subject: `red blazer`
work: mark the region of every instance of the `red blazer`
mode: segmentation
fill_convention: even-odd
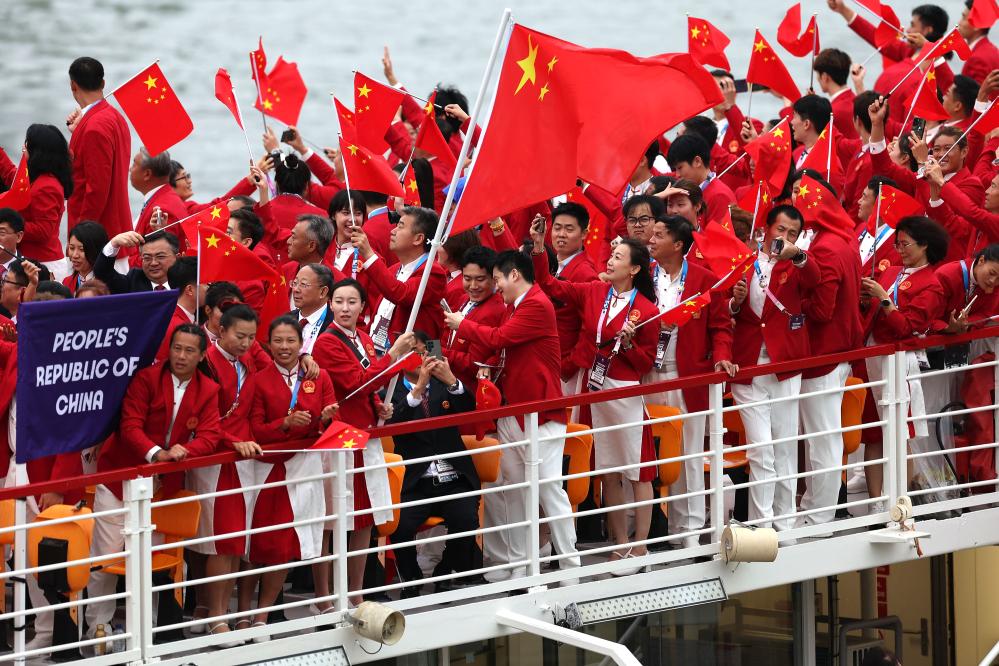
[[[856,94],[848,87],[834,98],[830,100],[832,109],[834,127],[839,133],[840,137],[848,139],[855,140],[859,138],[857,131],[853,124],[853,107]]]
[[[962,69],[962,74],[971,78],[981,85],[985,78],[992,70],[999,69],[999,49],[985,34],[975,45],[971,52],[971,56],[965,63]]]
[[[742,152],[741,147],[737,147],[736,152],[732,152],[715,143],[711,148],[711,169],[717,173],[726,172],[718,179],[733,191],[750,184],[752,180],[749,161],[744,159],[736,163]]]
[[[889,103],[889,118],[903,124],[909,109],[909,101],[916,91],[922,78],[922,71],[918,69],[911,71],[919,57],[908,57],[885,68],[876,81],[873,89],[879,91],[888,91],[899,85],[892,97],[893,103]],[[948,64],[945,62],[935,67],[938,92],[944,95],[953,83],[954,75]]]
[[[871,158],[867,151],[861,149],[859,139],[853,142],[845,140],[840,144],[840,152],[841,162],[845,167],[845,180],[842,195],[844,207],[849,215],[857,222],[867,222],[859,218],[859,200],[873,175]],[[843,158],[843,152],[847,147],[852,148],[849,158]]]
[[[496,351],[479,339],[467,339],[459,336],[457,332],[445,328],[441,333],[442,350],[456,376],[472,391],[477,385],[476,373],[478,369],[474,362],[487,363]],[[507,307],[499,294],[495,293],[470,310],[466,317],[484,326],[498,327],[504,318]],[[467,297],[452,307],[454,311],[458,311],[470,301]]]
[[[255,192],[255,188],[250,184],[246,178],[242,178],[228,192],[205,203],[199,203],[190,199],[184,201],[188,216],[215,205],[225,204],[231,199],[236,196],[250,196]]]
[[[264,204],[258,204],[254,206],[254,210],[260,218],[265,230],[262,242],[266,244],[272,253],[277,265],[282,265],[288,260],[286,242],[297,221],[298,215],[313,214],[326,217],[326,211],[308,202],[301,197],[293,194],[280,194]]]
[[[144,206],[137,221],[135,229],[138,233],[145,235],[151,231],[149,227],[153,211],[157,206],[167,216],[164,225],[172,223],[187,217],[188,213],[184,202],[169,185],[169,183],[159,187]],[[175,225],[168,230],[178,237],[182,254],[186,251],[187,241],[182,225]],[[132,267],[140,267],[141,263],[136,253],[131,260]]]
[[[128,173],[132,158],[130,129],[122,115],[103,99],[93,106],[80,120],[69,141],[69,148],[73,164],[72,176],[74,188],[67,204],[68,224],[70,230],[80,221],[91,220],[99,222],[106,230],[109,238],[132,229],[132,217],[129,206]]]
[[[328,373],[323,369],[315,380],[302,380],[298,393],[295,410],[309,412],[312,419],[307,426],[294,427],[286,431],[282,429],[283,420],[288,415],[292,397],[292,392],[280,370],[273,363],[254,375],[254,394],[249,416],[250,425],[255,441],[262,444],[311,437],[319,434],[324,430],[320,421],[320,415],[325,406],[336,403],[333,384]]]
[[[320,367],[328,372],[336,395],[346,397],[393,364],[389,354],[377,359],[372,339],[358,328],[357,333],[371,363],[365,369],[351,349],[334,331],[340,331],[334,324],[329,329],[317,337],[312,352],[312,357]],[[355,427],[363,429],[373,427],[377,421],[376,409],[381,403],[375,392],[388,383],[392,375],[387,373],[378,380],[373,382],[362,391],[349,399],[339,398],[340,407],[337,418]]]
[[[736,203],[736,198],[734,192],[722,181],[714,177],[703,190],[703,194],[706,210],[703,219],[705,222],[712,221],[721,221],[729,209],[730,204]]]
[[[941,188],[940,197],[945,202],[944,206],[930,210],[930,215],[945,225],[949,224],[953,226],[952,216],[956,216],[973,227],[967,242],[961,249],[962,258],[971,257],[986,245],[999,242],[999,216],[986,210],[970,198],[965,188],[961,187],[961,182],[955,183],[957,176]],[[948,258],[954,253],[949,249]],[[952,245],[956,242],[952,239]]]
[[[127,390],[121,409],[121,419],[117,434],[106,441],[98,458],[98,472],[133,467],[146,464],[146,453],[156,445],[166,449],[176,444],[184,446],[191,456],[203,456],[216,452],[221,434],[218,409],[218,385],[200,372],[196,373],[186,390],[175,419],[170,440],[164,444],[174,410],[172,376],[164,363],[142,369],[135,374]],[[161,479],[164,495],[168,496],[183,488],[183,474],[167,474]],[[106,484],[118,499],[122,498],[121,482]]]
[[[9,410],[16,388],[17,370],[17,349],[16,342],[9,342],[5,340],[0,340],[0,436],[2,443],[0,447],[0,469],[6,476],[11,460],[11,453],[8,436]],[[15,327],[12,321],[0,315],[0,327]]]
[[[45,262],[59,260],[65,256],[59,240],[59,230],[65,206],[65,193],[59,180],[50,174],[42,174],[32,181],[30,187],[30,203],[27,209],[21,212],[25,223],[24,235],[18,246],[18,250],[23,256]],[[16,172],[16,167],[0,147],[0,180],[9,187],[13,182]]]
[[[848,242],[836,234],[828,231],[819,231],[808,248],[809,262],[815,261],[821,272],[820,283],[803,302],[803,308],[809,328],[809,333],[812,355],[819,355],[855,349],[863,345],[863,329],[857,305],[860,300],[860,267],[859,250],[855,242]],[[814,378],[830,373],[834,366],[823,366],[804,371],[803,378]]]
[[[363,226],[364,231],[374,252],[384,259],[386,264],[390,265],[398,262],[396,255],[389,249],[390,237],[393,226],[389,218],[387,208],[378,214],[368,217]]]
[[[256,370],[254,359],[249,352],[237,360],[247,369],[241,388],[237,393],[237,375],[234,365],[223,356],[217,345],[209,345],[206,359],[215,376],[220,388],[218,395],[220,422],[222,433],[220,444],[230,447],[236,441],[251,441],[253,437],[250,427],[249,414],[252,406],[255,383],[254,378]]]
[[[185,324],[192,323],[184,310],[177,305],[171,317],[163,339],[155,357],[156,362],[165,362],[169,355],[169,348],[170,340],[174,330],[180,325]]]
[[[993,137],[986,142],[983,146],[982,151],[977,161],[972,167],[973,175],[987,188],[998,173],[999,169],[992,163],[996,158],[997,147],[999,147],[999,137]],[[977,129],[972,131],[972,134],[977,133]]]
[[[319,153],[314,152],[306,161],[312,173],[321,184],[327,186],[333,186],[339,189],[344,189],[344,183],[337,178],[334,169]]]
[[[382,299],[387,299],[396,304],[389,328],[390,339],[394,339],[397,334],[405,331],[425,266],[421,265],[405,282],[399,282],[396,278],[397,271],[402,267],[398,262],[387,268],[383,259],[379,255],[363,272],[381,296],[378,302],[368,299],[372,304],[371,311],[373,319]],[[423,331],[432,339],[440,337],[443,320],[443,311],[439,302],[443,298],[448,275],[440,264],[430,258],[433,263],[430,276],[415,324],[415,330]]]
[[[466,316],[457,330],[460,338],[476,340],[497,351],[505,349],[505,364],[498,381],[506,402],[511,404],[560,398],[562,394],[559,373],[559,350],[554,308],[539,286],[534,284],[517,307],[508,306],[503,321],[497,326],[486,326]],[[551,421],[566,423],[566,413],[563,408],[539,413],[539,424]],[[518,416],[518,421],[523,427],[523,418]]]
[[[463,276],[459,270],[459,273],[453,277],[449,276],[445,287],[444,299],[452,310],[459,309],[468,300],[463,287]],[[443,331],[441,335],[446,335]]]
[[[868,328],[875,342],[881,344],[904,340],[926,332],[936,320],[941,318],[945,307],[944,290],[934,274],[934,267],[931,265],[921,269],[902,280],[898,287],[897,309],[888,314],[875,303],[871,303],[868,310],[869,321]],[[878,281],[888,292],[890,299],[894,292],[893,286],[903,266],[892,266],[883,273]]]
[[[770,359],[776,363],[808,357],[810,351],[807,322],[795,330],[790,329],[791,317],[802,313],[802,297],[808,295],[820,281],[821,272],[814,260],[808,259],[802,267],[797,268],[788,260],[778,261],[773,268],[769,282],[769,289],[788,312],[783,312],[766,296],[761,315],[757,316],[746,298],[735,318],[733,341],[734,362],[741,367],[756,365],[764,342]],[[777,374],[781,380],[801,373],[800,372]],[[749,281],[758,279],[754,271],[748,274]],[[748,379],[740,383],[749,383]]]
[[[971,322],[984,319],[999,313],[999,290],[995,290],[990,295],[978,286],[972,287],[972,260],[964,260],[939,265],[934,274],[943,291],[943,307],[941,317],[932,323],[931,328],[938,333],[948,326],[950,314],[965,308],[970,299],[968,293],[970,288],[972,298],[977,296],[969,312],[968,318]],[[963,265],[968,269],[968,284],[966,288]]]
[[[582,325],[579,312],[576,308],[571,307],[556,298],[553,302],[555,308],[561,351],[561,375],[564,380],[570,378],[580,367],[573,362],[571,352],[575,348]],[[562,270],[557,279],[578,283],[584,283],[598,281],[598,273],[591,259],[585,251],[572,259]],[[547,262],[544,270],[547,272]],[[589,369],[588,365],[583,369]]]

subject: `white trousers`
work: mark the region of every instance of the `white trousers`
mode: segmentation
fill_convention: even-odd
[[[803,397],[799,404],[802,435],[805,441],[805,454],[809,470],[836,468],[829,471],[807,477],[805,492],[800,502],[800,510],[807,511],[824,507],[832,507],[837,503],[839,491],[843,450],[842,434],[838,432],[814,436],[810,433],[841,429],[842,392],[838,391],[816,396]],[[801,394],[817,391],[844,387],[850,374],[850,364],[845,362],[837,365],[831,372],[815,378],[801,379]],[[825,524],[832,521],[835,515],[835,509],[824,510],[802,516],[797,525]]]
[[[801,384],[800,375],[780,381],[775,374],[754,377],[750,384],[729,384],[736,405],[749,405],[739,411],[745,432],[747,444],[770,443],[746,451],[752,482],[797,474],[798,460],[797,439],[774,445],[773,440],[797,436],[799,424],[797,401],[761,405],[750,405],[759,402],[793,396],[800,392]],[[766,520],[759,526],[785,530],[795,527],[794,517],[773,520],[774,516],[795,513],[796,478],[749,486],[749,520]]]
[[[123,551],[125,538],[123,533],[125,518],[125,513],[95,519],[91,545],[91,557]],[[105,630],[115,614],[116,600],[103,600],[89,603],[86,607],[86,617],[89,635],[92,636],[98,624],[105,624]],[[99,571],[95,571],[91,573],[87,587],[88,599],[113,594],[117,584],[117,576]],[[122,508],[126,505],[102,484],[97,486],[94,499],[94,513]],[[109,560],[97,564],[108,564]]]
[[[548,523],[552,543],[560,555],[572,555],[576,553],[576,536],[571,504],[561,483],[540,484],[539,499],[541,508],[547,518],[565,517]],[[518,488],[484,496],[484,527],[491,527],[524,521],[528,519],[529,488]],[[519,528],[484,534],[484,556],[494,564],[522,561],[528,558],[528,528]],[[555,437],[539,443],[539,480],[561,477],[566,425],[551,421],[539,426],[539,438]],[[528,449],[526,444],[520,447],[505,449],[501,458],[498,485],[522,483],[527,479]],[[500,442],[505,443],[527,439],[526,433],[513,416],[497,420],[497,431]],[[580,560],[578,556],[560,560],[560,568],[579,566]]]

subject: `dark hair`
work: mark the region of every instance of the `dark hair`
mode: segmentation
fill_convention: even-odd
[[[455,264],[459,264],[462,259],[470,248],[481,246],[481,242],[478,234],[475,229],[470,229],[463,232],[450,236],[441,246],[448,258]]]
[[[940,127],[935,136],[934,141],[940,137],[944,136],[948,136],[955,139],[956,145],[960,148],[964,148],[968,146],[967,137],[963,131],[956,126],[949,125],[945,125]]]
[[[625,202],[622,207],[622,216],[626,219],[637,206],[644,205],[649,205],[652,217],[657,217],[665,213],[665,205],[660,198],[649,195],[634,195]]]
[[[673,183],[673,187],[686,191],[693,207],[700,214],[706,210],[706,205],[703,198],[703,192],[699,185],[688,179],[678,179]],[[666,205],[663,203],[661,214],[666,214]]]
[[[402,214],[411,216],[414,220],[414,231],[423,234],[425,238],[424,243],[424,250],[428,250],[434,237],[438,227],[439,219],[437,213],[432,209],[412,206],[408,206],[403,209]]]
[[[953,98],[962,105],[962,112],[964,117],[971,116],[978,95],[980,86],[975,80],[962,74],[954,75],[952,94]]]
[[[107,244],[108,240],[106,231],[102,225],[96,222],[87,220],[79,223],[69,230],[68,238],[75,238],[83,247],[86,258],[89,264],[93,266],[96,262],[103,248]]]
[[[354,288],[358,293],[361,299],[362,303],[367,303],[367,292],[360,282],[352,278],[345,278],[336,282],[332,287],[330,291],[330,297],[332,300],[333,294],[341,288],[348,287]]]
[[[415,339],[419,342],[426,344],[430,341],[430,336],[425,332],[421,330],[417,329],[413,331]]]
[[[965,0],[965,7],[970,10],[973,6],[975,0]],[[976,30],[980,30],[984,34],[988,34],[991,28],[979,28],[975,26],[971,27]]]
[[[769,211],[766,221],[766,225],[768,228],[776,222],[779,215],[783,215],[799,223],[799,233],[804,230],[805,224],[803,216],[799,210],[790,204],[782,204]]]
[[[711,147],[699,134],[685,133],[674,140],[669,149],[666,159],[675,171],[678,164],[687,163],[692,165],[695,158],[700,157],[704,167],[710,167],[710,157]]]
[[[810,121],[816,132],[821,133],[830,122],[832,113],[831,104],[827,98],[813,94],[803,96],[793,103],[792,107],[794,112],[804,121]]]
[[[935,221],[925,216],[911,216],[901,219],[896,228],[896,235],[903,232],[910,236],[916,244],[926,248],[927,259],[930,264],[937,264],[946,257],[950,239],[945,229]]]
[[[194,285],[197,289],[197,258],[185,256],[177,258],[173,265],[168,268],[167,273],[167,280],[171,288],[183,291],[188,285]]]
[[[72,170],[72,163],[66,139],[60,130],[53,125],[39,124],[31,124],[26,131],[25,146],[28,152],[27,168],[30,182],[34,182],[40,175],[49,174],[56,178],[63,188],[64,197],[68,198],[73,193]]]
[[[485,246],[479,245],[467,249],[462,256],[460,260],[460,265],[463,270],[467,265],[472,264],[476,265],[484,269],[490,276],[496,261],[497,253],[491,248]]]
[[[74,297],[68,287],[59,282],[49,280],[44,281],[40,281],[36,289],[36,301],[37,295],[46,294],[54,296],[60,299],[70,299]]]
[[[180,253],[180,245],[178,237],[171,232],[162,230],[157,230],[144,236],[144,244],[149,244],[149,243],[161,240],[165,240],[171,248],[174,254]]]
[[[69,68],[69,78],[81,89],[89,92],[101,90],[104,84],[104,69],[101,63],[95,59],[88,57],[79,57],[72,62]]]
[[[575,202],[567,201],[555,207],[551,214],[551,219],[553,223],[556,217],[564,215],[574,218],[581,229],[585,233],[589,226],[589,213],[585,206]]]
[[[302,328],[297,319],[290,315],[282,315],[272,320],[268,329],[268,340],[272,335],[277,327],[285,325],[290,326],[297,334],[299,341],[303,341],[303,335]]]
[[[230,218],[236,221],[236,226],[239,231],[240,236],[245,239],[249,238],[251,242],[249,248],[254,249],[264,236],[265,230],[259,216],[249,208],[239,208],[230,212]]]
[[[86,281],[77,288],[76,293],[76,298],[80,298],[82,293],[89,291],[93,291],[98,296],[105,296],[110,295],[110,290],[104,282],[95,278]]]
[[[714,120],[706,116],[698,115],[687,119],[682,123],[685,128],[685,133],[691,133],[701,137],[710,146],[714,145],[717,141],[718,137],[718,127]]]
[[[743,209],[738,206],[733,204],[729,210],[732,223],[733,232],[740,241],[747,242],[753,226],[754,216],[752,212]]]
[[[356,190],[361,196],[365,203],[365,208],[374,207],[386,206],[388,197],[386,194],[369,190],[360,190]]]
[[[443,112],[443,108],[450,104],[457,104],[461,109],[467,113],[469,108],[467,97],[457,87],[451,86],[445,86],[438,83],[436,90],[435,103],[441,108],[436,113],[436,119],[441,130],[445,140],[449,140],[452,134],[460,130],[462,122],[455,118],[448,116]]]
[[[898,189],[899,187],[898,183],[894,180],[886,176],[880,175],[874,175],[868,182],[865,187],[865,189],[869,189],[877,193],[880,186],[889,186]]]
[[[993,243],[988,245],[975,254],[973,261],[973,263],[982,260],[990,262],[999,262],[999,243]]]
[[[284,155],[280,153],[272,153],[274,165],[274,176],[277,189],[279,193],[286,193],[304,196],[311,178],[311,171],[306,163],[293,154]]]
[[[816,73],[829,75],[836,84],[843,85],[847,83],[850,71],[851,59],[848,54],[838,49],[832,48],[828,48],[822,50],[815,58],[813,68]]]
[[[220,320],[220,328],[229,328],[237,321],[241,321],[259,323],[259,318],[257,314],[249,305],[243,304],[235,304],[224,311]]]
[[[861,124],[868,133],[872,128],[872,123],[869,112],[869,107],[882,96],[879,92],[871,90],[858,94],[853,103],[853,115]],[[889,104],[886,99],[885,104]]]
[[[675,176],[662,174],[664,175],[658,175],[652,176],[649,180],[651,193],[658,193],[669,187],[674,185],[678,179]]]
[[[658,141],[653,141],[644,152],[644,158],[649,168],[651,168],[655,160],[660,154],[660,150]]]
[[[949,23],[949,17],[946,11],[942,8],[936,5],[930,4],[926,4],[915,7],[912,11],[912,15],[918,17],[923,24],[931,28],[932,32],[925,38],[929,41],[934,42],[942,38],[946,33]]]
[[[656,217],[656,223],[663,223],[667,232],[674,240],[682,243],[683,253],[686,254],[690,249],[694,241],[693,234],[693,227],[689,221],[682,217],[675,215],[662,215]]]
[[[333,223],[335,230],[336,224],[335,214],[338,212],[349,212],[352,205],[355,213],[360,212],[363,221],[367,220],[367,209],[365,200],[359,191],[343,189],[334,194],[327,208],[328,214]]]
[[[331,269],[325,265],[320,263],[310,263],[299,268],[299,272],[304,269],[308,268],[315,274],[318,280],[318,288],[327,288],[327,300],[331,297],[334,285],[333,273]]]
[[[15,233],[20,233],[24,231],[25,226],[23,217],[21,216],[19,212],[11,208],[0,208],[0,223],[5,223],[9,224]]]
[[[203,309],[206,320],[211,310],[215,308],[223,309],[235,303],[243,302],[244,299],[241,290],[232,282],[220,281],[209,284],[206,293]]]
[[[652,302],[656,303],[656,295],[650,271],[650,255],[647,245],[635,239],[628,238],[622,240],[619,245],[630,249],[630,264],[638,266],[640,270],[633,278],[633,285],[636,290]]]
[[[177,178],[180,172],[184,170],[184,168],[182,164],[175,160],[171,160],[170,166],[169,183],[170,187],[176,187],[177,182]]]
[[[506,250],[498,254],[493,269],[497,270],[505,276],[509,276],[513,270],[517,270],[526,282],[533,284],[535,281],[535,274],[532,259],[526,254],[517,250]]]
[[[206,334],[200,326],[192,323],[184,323],[177,326],[173,331],[170,337],[171,348],[178,334],[186,334],[193,335],[199,339],[199,350],[203,353],[208,349],[208,340]]]
[[[14,259],[9,263],[7,272],[5,276],[13,275],[16,279],[15,283],[22,287],[26,287],[29,283],[29,279],[23,265],[23,261],[29,261],[26,259]]]
[[[229,202],[236,202],[240,204],[240,207],[230,212],[234,212],[237,210],[248,208],[253,208],[257,202],[251,197],[244,195],[237,195],[230,198]]]
[[[319,215],[309,214],[299,215],[296,219],[298,223],[305,223],[307,226],[307,234],[310,240],[316,242],[316,253],[320,256],[325,256],[329,246],[333,243],[335,235],[335,227],[333,222],[328,218]]]

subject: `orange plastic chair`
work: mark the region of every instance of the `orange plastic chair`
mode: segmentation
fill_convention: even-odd
[[[398,504],[401,500],[401,493],[405,471],[405,466],[396,466],[387,469],[392,504]],[[401,510],[397,508],[393,510],[393,518],[389,521],[377,526],[379,536],[383,537],[387,537],[394,533],[398,526],[400,518]],[[401,455],[386,452],[384,455],[385,462],[390,463],[399,462],[403,460]]]
[[[841,413],[842,427],[859,426],[861,423],[868,392],[866,387],[849,389],[843,393]],[[859,448],[862,438],[862,429],[842,433],[844,449],[843,464],[847,463],[847,457]],[[856,386],[864,382],[858,377],[847,377],[846,387]],[[847,474],[843,472],[844,480]]]
[[[394,441],[392,437],[388,436],[384,436],[380,438],[384,453],[394,454],[395,450]]]
[[[670,421],[652,424],[651,428],[653,436],[659,440],[657,455],[660,460],[676,457],[682,455],[682,421]],[[667,490],[669,485],[679,479],[682,467],[681,461],[674,461],[670,462],[660,462],[658,466],[658,474],[663,487]],[[682,412],[678,408],[664,405],[648,404],[646,408],[650,418],[664,418],[678,415]]]
[[[567,427],[567,434],[564,446],[564,455],[569,456],[568,474],[580,474],[591,470],[590,462],[593,443],[593,437],[591,433],[583,434],[575,434],[590,428],[583,424],[569,423]],[[574,513],[589,493],[591,477],[580,477],[566,481],[566,491]]]
[[[41,541],[46,538],[67,541],[67,561],[79,560],[89,557],[94,521],[85,517],[92,512],[87,507],[77,510],[71,505],[54,505],[39,513],[32,522],[43,525],[27,531],[27,550],[29,567],[38,567],[38,548]],[[86,587],[90,574],[90,564],[86,563],[67,567],[65,571],[68,590],[68,599],[72,601],[77,599],[81,591]],[[45,525],[48,521],[78,516],[81,520],[51,525]],[[77,620],[78,607],[71,607],[68,612],[75,623]],[[40,574],[35,573],[36,580]]]
[[[502,450],[477,453],[471,456],[477,475],[481,483],[489,483],[494,482],[498,479]],[[485,437],[481,440],[472,435],[463,435],[462,437],[465,448],[470,451],[496,446],[500,443],[497,438]]]
[[[741,418],[741,412],[737,411],[723,412],[723,426],[727,431],[737,433],[739,446],[746,444],[746,438],[744,425]],[[723,450],[723,470],[726,471],[736,468],[748,466],[748,460],[745,449],[732,453]],[[704,465],[704,471],[709,473],[711,466],[711,462],[709,458],[705,458]],[[726,398],[731,398],[731,394],[726,394]]]

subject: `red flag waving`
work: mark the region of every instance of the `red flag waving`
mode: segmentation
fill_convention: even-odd
[[[755,181],[766,180],[770,187],[770,191],[774,193],[780,192],[783,188],[789,173],[792,156],[791,145],[791,132],[788,119],[784,118],[771,131],[761,135],[747,144],[744,148],[755,164],[753,177]]]
[[[388,165],[384,158],[379,155],[374,155],[361,145],[349,143],[341,136],[340,143],[340,149],[347,181],[352,189],[373,191],[391,196],[404,197],[403,189],[396,174]]]
[[[939,58],[951,51],[955,52],[962,61],[967,61],[971,56],[971,51],[967,42],[960,34],[956,27],[944,38],[936,42],[926,42],[920,52],[918,60],[924,59],[931,51],[934,58]]]
[[[907,104],[911,109],[910,113],[916,117],[928,120],[948,120],[950,115],[939,100],[937,94],[937,85],[935,68],[931,65],[913,95],[907,100]]]
[[[761,228],[762,223],[766,218],[773,206],[773,196],[771,192],[769,184],[763,180],[758,180],[756,185],[751,187],[738,202],[738,207],[751,213],[755,212],[752,224],[752,228]]]
[[[276,272],[245,246],[233,240],[221,230],[214,230],[209,227],[201,229],[199,254],[200,270],[200,282],[207,283],[220,280],[235,281],[258,280],[277,280]]]
[[[718,67],[727,70],[732,69],[724,52],[726,47],[730,44],[730,40],[726,35],[707,20],[688,16],[688,52],[696,60],[704,65]]]
[[[836,142],[834,138],[838,138],[833,122],[829,122],[820,134],[818,139],[806,156],[801,168],[807,168],[812,169],[821,174],[829,183],[840,183],[844,181],[842,166],[836,151]]]
[[[889,5],[885,4],[880,7],[880,14],[883,20],[878,22],[875,32],[875,46],[880,49],[892,42],[900,38],[900,32],[902,29],[901,22],[893,10]]]
[[[197,240],[200,227],[202,236],[213,232],[226,234],[230,216],[228,206],[224,204],[218,204],[202,210],[180,221],[179,223],[190,246],[187,252],[188,255],[198,255],[195,238]]]
[[[453,223],[452,233],[463,231],[502,214],[569,191],[577,178],[615,192],[629,179],[640,156],[658,135],[682,121],[722,102],[721,91],[711,75],[687,54],[666,54],[642,59],[623,51],[585,48],[514,24],[502,64],[490,120],[480,142],[472,169],[467,179]],[[623,114],[618,101],[634,90],[643,90],[643,102]]]
[[[215,77],[215,97],[229,109],[240,128],[244,128],[235,98],[231,79],[227,71],[223,68],[219,68]]]
[[[756,83],[767,87],[793,102],[800,98],[800,93],[786,67],[759,31],[757,29],[755,36],[746,79],[750,83]]]
[[[342,449],[355,450],[364,449],[366,443],[370,437],[368,433],[341,421],[333,420],[317,441],[308,449],[313,450],[335,450]]]
[[[855,224],[852,219],[829,189],[807,174],[802,177],[798,187],[794,205],[802,214],[809,226],[815,226],[839,235],[845,239],[852,240]]]
[[[777,31],[777,40],[788,52],[797,57],[803,57],[811,53],[818,55],[820,48],[818,30],[815,16],[813,15],[804,33],[801,32],[801,4],[797,3],[788,10]]]
[[[258,44],[258,49],[250,53],[251,65],[251,75],[260,94],[259,96],[262,100],[263,92],[267,87],[267,79],[266,70],[267,58],[262,43],[262,37],[260,37]]]
[[[351,143],[358,143],[357,132],[354,113],[334,96],[333,99],[341,134],[345,140]]]
[[[415,142],[415,147],[435,156],[441,163],[446,165],[451,173],[457,165],[456,157],[447,142],[444,138],[436,121],[433,104],[436,96],[436,90],[431,95],[425,110],[426,116],[420,126]]]
[[[412,163],[408,165],[403,181],[404,199],[404,204],[410,206],[421,206],[422,202],[420,196],[419,189]]]
[[[973,4],[968,15],[968,20],[971,25],[976,28],[986,30],[990,29],[999,17],[999,6],[995,0],[974,0]]]
[[[255,108],[287,125],[297,125],[300,114],[307,92],[307,88],[296,64],[285,60],[279,56],[273,68],[266,76],[264,80],[265,85],[261,86],[261,97],[255,101]]]
[[[709,223],[703,227],[702,231],[694,233],[697,247],[713,272],[717,275],[726,275],[741,264],[746,257],[750,256],[753,252],[745,243],[737,238],[731,229],[717,223]]]
[[[373,152],[381,154],[388,150],[389,146],[384,137],[396,114],[406,94],[400,90],[380,83],[359,72],[354,73],[354,98],[355,122],[357,129],[359,142]]]
[[[168,149],[189,135],[193,129],[192,121],[161,70],[158,64],[154,63],[136,75],[113,92],[113,94],[148,152],[154,156]]]
[[[709,291],[690,298],[671,309],[664,312],[659,318],[660,322],[666,325],[681,326],[687,323],[699,312],[711,302],[711,296]]]
[[[746,257],[711,288],[710,292],[715,293],[723,293],[728,291],[752,269],[758,255],[758,252],[753,252]]]
[[[6,192],[0,193],[0,208],[9,208],[20,211],[26,210],[31,203],[30,184],[27,168],[27,153],[22,152],[15,174],[10,187]]]
[[[924,215],[924,209],[923,205],[906,193],[894,187],[887,185],[881,185],[880,192],[880,204],[875,206],[868,221],[868,230],[873,236],[876,230],[879,214],[881,221],[894,229],[902,218],[914,215]]]

